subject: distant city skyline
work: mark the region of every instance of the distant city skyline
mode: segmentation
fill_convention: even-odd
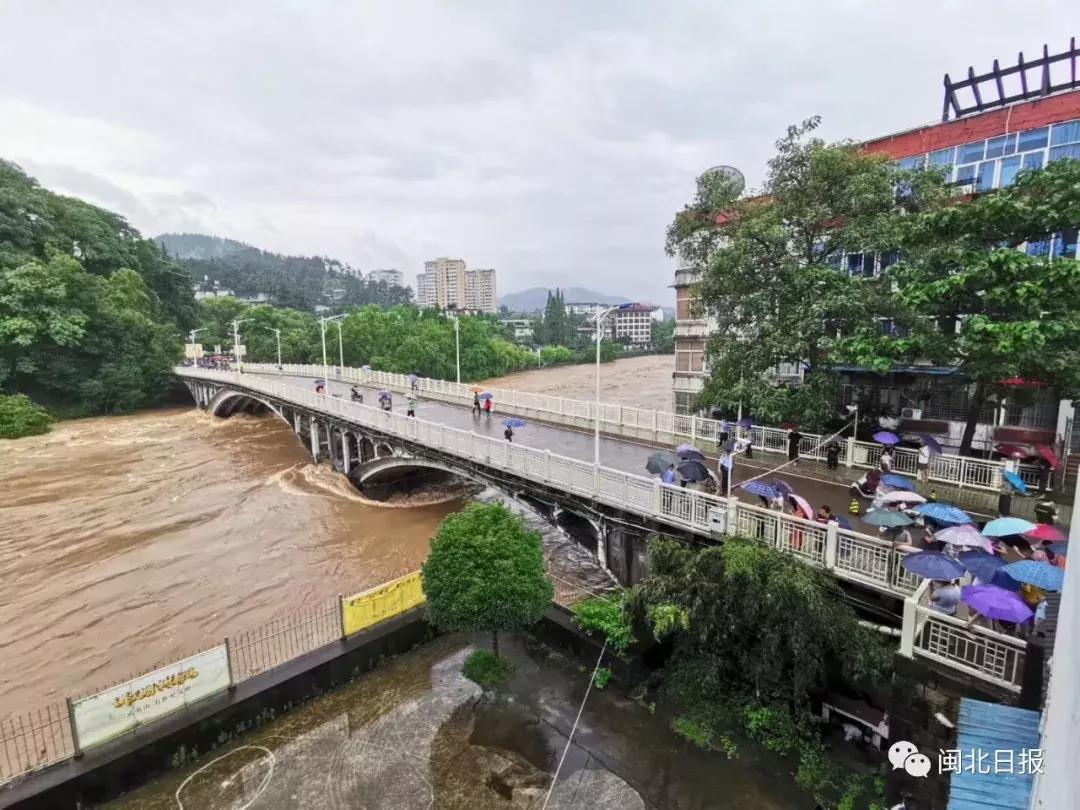
[[[474,267],[497,267],[503,290],[578,285],[619,292],[631,298],[671,305],[674,264],[663,252],[665,227],[693,194],[695,176],[718,162],[740,167],[752,188],[761,182],[774,143],[790,124],[821,113],[823,137],[863,139],[933,120],[941,113],[941,75],[1025,54],[1059,49],[1075,31],[1076,9],[1062,0],[854,5],[843,0],[803,4],[767,0],[749,7],[717,4],[452,4],[424,1],[309,4],[198,1],[172,6],[117,0],[104,26],[94,4],[7,3],[0,10],[5,37],[0,72],[20,79],[0,88],[0,156],[16,162],[50,189],[85,198],[122,214],[147,236],[171,231],[215,234],[291,255],[329,255],[359,269],[398,268],[410,280],[431,255],[466,256]],[[912,19],[933,20],[910,34]],[[138,80],[119,81],[138,65]]]

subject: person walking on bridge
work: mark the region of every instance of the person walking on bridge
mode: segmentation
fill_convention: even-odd
[[[790,462],[794,462],[794,466],[798,466],[799,454],[799,446],[802,436],[797,427],[793,427],[789,430],[788,437],[788,458]]]
[[[474,392],[474,396],[472,408],[473,415],[479,416],[482,408],[481,401],[479,396],[479,392]]]
[[[492,404],[494,398],[490,397],[484,400],[483,408],[486,416],[490,418],[492,411]]]
[[[407,399],[407,416],[411,417],[415,417],[415,411],[417,399],[415,394],[410,393]]]

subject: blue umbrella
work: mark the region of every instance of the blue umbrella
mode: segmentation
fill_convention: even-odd
[[[692,459],[700,461],[705,461],[705,455],[702,451],[690,444],[685,443],[679,445],[676,449],[676,453],[681,457],[685,459]]]
[[[902,490],[915,490],[915,484],[904,476],[897,474],[892,473],[881,476],[881,483],[894,488]]]
[[[511,417],[504,420],[503,422],[504,426],[514,429],[521,428],[525,426],[526,422],[519,418],[515,417]]]
[[[933,454],[942,454],[943,450],[942,445],[932,436],[926,433],[921,433],[920,437],[922,441]]]
[[[953,505],[942,502],[929,502],[917,505],[912,509],[917,513],[943,524],[965,524],[974,522],[970,515]]]
[[[1016,490],[1021,494],[1027,494],[1028,490],[1026,483],[1022,479],[1021,477],[1014,472],[1007,470],[1003,472],[1003,478]]]
[[[1061,591],[1064,580],[1064,572],[1058,567],[1045,562],[1041,562],[1033,560],[1022,560],[1005,566],[1002,570],[1013,579],[1019,582],[1029,584],[1047,591]]]
[[[1010,535],[1021,535],[1034,529],[1036,525],[1024,519],[1012,517],[1003,517],[988,522],[983,528],[981,533],[985,536],[990,537],[1002,537]]]
[[[1056,555],[1067,556],[1068,550],[1067,548],[1068,544],[1067,542],[1059,542],[1050,544],[1047,548]]]
[[[875,441],[885,445],[894,445],[899,444],[901,440],[896,434],[889,431],[880,431],[873,434],[873,438]]]
[[[958,555],[958,559],[965,568],[981,581],[990,583],[996,573],[1005,566],[1005,562],[1001,557],[980,550],[963,552]]]
[[[486,392],[478,395],[478,399],[483,400],[488,400],[493,399],[493,394]]]
[[[770,500],[776,497],[781,493],[774,487],[770,486],[759,480],[751,480],[740,485],[743,490],[749,494],[765,498]]]
[[[926,578],[949,581],[960,578],[965,572],[965,567],[958,560],[938,552],[917,552],[906,556],[902,560],[903,567],[909,571]]]
[[[794,494],[794,489],[784,480],[778,478],[773,480],[773,486],[782,494],[786,497]]]
[[[700,461],[694,460],[687,460],[676,468],[679,474],[687,481],[692,483],[708,479],[711,476],[708,470]]]
[[[1021,583],[1011,577],[1002,569],[995,572],[990,580],[990,584],[997,586],[1004,589],[1015,593],[1020,591]]]
[[[909,516],[902,512],[886,510],[875,510],[868,513],[863,519],[868,524],[881,527],[899,527],[913,524],[914,520]]]
[[[841,529],[850,530],[852,529],[852,525],[847,517],[843,515],[837,515],[835,519]]]

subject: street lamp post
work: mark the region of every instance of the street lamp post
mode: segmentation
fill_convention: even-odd
[[[344,368],[343,343],[342,326],[343,320],[338,320],[336,326],[337,324],[339,339],[339,367],[343,374]]]
[[[206,328],[201,328],[199,329],[195,329],[189,330],[188,336],[191,344],[191,352],[193,365],[197,365],[197,363],[195,337],[199,332],[206,331]]]
[[[272,327],[267,327],[274,332],[276,337],[277,357],[277,363],[279,371],[279,375],[283,373],[281,343],[281,329]]]
[[[611,312],[631,306],[624,304],[610,307],[603,311],[599,306],[595,311],[596,365],[595,396],[594,465],[598,471],[600,460],[600,373],[601,347],[603,327],[603,321]]]
[[[460,361],[460,338],[459,317],[456,313],[452,314],[447,313],[447,317],[453,321],[455,334],[455,354],[456,376],[456,383],[461,384]]]
[[[324,381],[326,386],[329,387],[329,378],[325,335],[327,323],[338,320],[345,317],[343,313],[338,315],[320,318],[322,354],[324,371]]]
[[[249,319],[236,319],[232,321],[234,337],[234,345],[233,343],[234,354],[237,364],[237,369],[238,373],[242,373],[242,355],[239,332],[239,324],[251,321]]]

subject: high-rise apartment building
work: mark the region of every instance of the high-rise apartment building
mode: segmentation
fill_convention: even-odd
[[[495,272],[494,268],[467,270],[464,260],[441,257],[425,262],[425,271],[417,276],[416,300],[419,307],[426,308],[455,309],[489,313],[497,311],[497,297]]]
[[[371,271],[368,277],[369,281],[374,282],[383,282],[391,285],[404,286],[403,276],[402,272],[396,269],[388,268],[384,269],[376,269]]]

